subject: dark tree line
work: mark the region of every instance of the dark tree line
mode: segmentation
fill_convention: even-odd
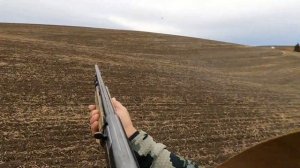
[[[298,42],[294,48],[295,53],[296,52],[300,52],[300,47]]]

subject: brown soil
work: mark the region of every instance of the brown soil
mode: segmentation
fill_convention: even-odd
[[[117,97],[128,109],[137,127],[149,133],[159,142],[166,144],[170,150],[208,167],[213,167],[243,150],[269,138],[290,132],[300,127],[300,55],[269,48],[257,48],[200,39],[140,32],[71,27],[15,24],[0,24],[0,119],[0,167],[48,167],[105,167],[105,158],[89,131],[89,120],[87,105],[94,102],[94,64],[98,64],[102,71],[103,77],[113,96]]]

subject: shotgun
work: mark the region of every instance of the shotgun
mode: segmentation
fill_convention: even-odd
[[[96,74],[95,77],[95,97],[96,107],[101,113],[99,121],[99,126],[100,130],[94,134],[95,138],[100,140],[102,145],[101,146],[105,149],[107,157],[108,166],[111,168],[140,168],[134,154],[131,148],[127,137],[121,122],[114,109],[111,102],[111,97],[108,88],[104,83],[98,65],[95,65]]]

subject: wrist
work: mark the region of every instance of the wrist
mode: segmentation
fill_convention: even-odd
[[[125,130],[127,138],[131,137],[137,130],[137,129],[132,126],[131,127],[125,128]]]

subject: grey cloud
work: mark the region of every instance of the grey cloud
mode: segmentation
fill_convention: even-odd
[[[0,0],[0,22],[19,22],[49,24],[57,24],[106,28],[154,31],[171,34],[187,35],[191,36],[252,45],[279,44],[293,44],[297,42],[297,37],[300,37],[300,23],[298,20],[300,13],[295,4],[299,4],[296,0],[276,1],[267,0],[263,1],[256,0],[248,1],[240,1],[236,0],[224,1],[218,0],[204,1],[188,0],[184,1],[175,0],[171,2],[166,0],[157,1],[139,0],[116,0],[112,1],[106,0],[93,0],[89,1],[75,0],[62,1],[54,0]]]

